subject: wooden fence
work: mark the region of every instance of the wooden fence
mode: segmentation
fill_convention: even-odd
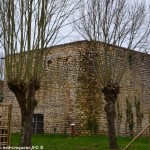
[[[0,104],[0,147],[5,147],[10,145],[10,133],[11,119],[11,115],[12,105],[2,104]]]

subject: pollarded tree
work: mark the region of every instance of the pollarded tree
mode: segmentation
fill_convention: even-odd
[[[149,11],[144,2],[139,2],[129,3],[125,0],[82,0],[82,3],[78,13],[78,20],[75,24],[75,27],[82,37],[90,41],[90,48],[95,51],[96,61],[96,69],[98,73],[99,79],[102,86],[102,93],[104,94],[104,98],[106,102],[105,109],[107,120],[108,125],[109,147],[111,149],[118,149],[115,126],[115,118],[116,116],[115,105],[118,95],[120,91],[120,83],[123,75],[129,62],[129,57],[130,59],[132,53],[131,49],[134,50],[144,50],[147,46],[148,39],[150,34],[150,28]],[[121,47],[125,47],[124,51]]]
[[[1,26],[3,34],[2,39],[2,45],[5,51],[5,56],[6,78],[9,89],[14,93],[19,104],[21,112],[21,131],[20,146],[32,146],[32,121],[34,110],[37,105],[37,101],[35,98],[36,91],[39,89],[41,79],[44,73],[45,59],[46,58],[44,49],[48,46],[51,46],[55,41],[57,37],[59,30],[63,26],[67,23],[66,19],[76,11],[78,5],[78,1],[75,2],[71,0],[2,0],[0,4],[0,10]]]

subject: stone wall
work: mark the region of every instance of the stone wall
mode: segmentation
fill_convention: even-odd
[[[4,81],[2,80],[0,80],[0,94],[3,93],[4,83]]]
[[[63,133],[68,132],[68,128],[71,123],[75,123],[76,134],[84,134],[107,133],[107,128],[106,117],[105,113],[103,109],[105,104],[101,90],[101,86],[96,75],[94,54],[92,50],[89,49],[89,45],[87,41],[80,41],[52,47],[47,49],[47,63],[46,70],[45,74],[42,79],[40,88],[36,96],[38,103],[36,108],[35,113],[44,115],[44,129],[45,133]],[[134,117],[134,131],[137,131],[136,122],[137,116],[136,118],[135,96],[141,101],[141,111],[143,112],[144,118],[142,124],[142,128],[148,124],[148,112],[150,105],[150,61],[150,56],[142,53],[136,52],[134,61],[127,67],[126,72],[123,77],[122,81],[120,85],[121,89],[118,99],[117,115],[116,123],[117,133],[125,135],[129,133],[126,122],[126,100],[128,99],[132,104],[133,111]],[[12,120],[12,131],[16,132],[20,131],[20,110],[14,95],[8,88],[5,81],[4,88],[4,103],[13,103]],[[122,54],[124,51],[124,49],[117,48]]]
[[[129,65],[125,74],[123,77],[121,84],[121,92],[118,99],[120,104],[120,110],[122,113],[122,117],[121,130],[120,132],[124,134],[128,134],[129,132],[130,131],[126,130],[126,121],[127,123],[126,116],[127,116],[126,113],[127,106],[126,105],[126,100],[130,101],[132,105],[134,126],[134,133],[136,133],[143,128],[148,125],[149,121],[149,117],[150,101],[150,63],[150,55],[145,54],[137,52],[135,55],[135,58],[133,62]],[[136,111],[137,109],[135,105],[135,100],[139,100],[141,104],[141,113],[143,113],[143,119],[141,128],[138,127],[137,120],[140,117],[137,117]]]

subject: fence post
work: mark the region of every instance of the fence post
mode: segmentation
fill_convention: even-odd
[[[149,128],[149,137],[148,135],[149,139],[149,150],[150,148],[150,125]],[[149,110],[149,125],[150,123],[150,108]]]

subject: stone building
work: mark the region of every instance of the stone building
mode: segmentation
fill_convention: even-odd
[[[40,88],[36,95],[38,102],[35,112],[33,120],[33,132],[58,133],[68,133],[71,122],[75,124],[75,128],[76,134],[82,134],[107,133],[107,125],[105,113],[103,109],[105,104],[101,91],[101,87],[95,72],[94,61],[94,55],[93,51],[89,49],[89,41],[79,41],[47,48],[47,66],[45,75],[42,80]],[[135,54],[135,61],[129,64],[123,77],[122,81],[120,85],[121,89],[116,106],[117,112],[116,124],[117,134],[129,134],[127,114],[126,115],[127,105],[127,100],[132,104],[131,111],[133,112],[133,116],[134,132],[136,132],[138,127],[143,128],[148,124],[150,101],[150,55],[138,52],[134,52]],[[14,95],[8,88],[5,81],[4,88],[4,103],[10,103],[13,105],[12,116],[12,132],[20,132],[20,110]],[[137,112],[141,111],[141,121],[139,124],[138,120],[139,120]],[[140,108],[135,106],[135,100],[140,101]],[[109,45],[116,48],[122,52],[126,49],[115,46]]]

